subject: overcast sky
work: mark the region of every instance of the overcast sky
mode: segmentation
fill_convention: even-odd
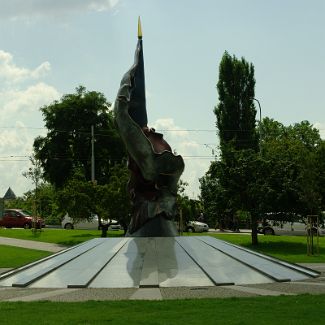
[[[139,14],[142,20],[149,124],[162,132],[172,148],[184,157],[186,168],[182,178],[190,184],[187,191],[191,198],[199,194],[198,178],[204,175],[212,159],[212,149],[218,146],[213,110],[218,98],[215,85],[218,79],[218,66],[225,50],[254,64],[256,81],[256,96],[262,105],[262,115],[273,118],[286,125],[307,119],[321,130],[321,134],[325,136],[325,101],[324,97],[325,73],[325,0],[229,0],[225,1],[213,0],[35,0],[0,0],[0,145],[0,196],[4,195],[9,185],[17,195],[21,195],[34,186],[21,173],[29,168],[28,156],[32,154],[32,143],[36,136],[45,134],[44,125],[39,108],[58,99],[64,94],[73,92],[78,85],[84,85],[87,89],[103,92],[109,101],[114,101],[122,75],[132,66],[137,37],[137,21]]]

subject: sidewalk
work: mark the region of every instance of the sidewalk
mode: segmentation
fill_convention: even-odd
[[[38,250],[42,250],[55,253],[67,248],[67,247],[62,245],[43,242],[27,240],[18,239],[5,237],[0,237],[0,245],[6,245],[19,247]]]

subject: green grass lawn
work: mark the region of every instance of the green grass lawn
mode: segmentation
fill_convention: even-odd
[[[0,228],[0,236],[5,237],[15,238],[27,240],[31,240],[51,243],[55,243],[68,246],[72,246],[94,238],[97,238],[101,236],[101,230],[72,230],[58,229],[46,228],[41,231],[37,230],[36,232],[30,229],[12,229]],[[108,231],[108,237],[115,237],[123,235],[123,231]]]
[[[237,245],[243,246],[247,248],[252,249],[264,254],[270,255],[274,257],[294,263],[325,263],[325,237],[319,237],[319,255],[307,256],[307,244],[306,237],[302,236],[265,236],[263,235],[258,237],[259,243],[257,247],[251,246],[251,236],[245,235],[229,234],[231,235],[215,235],[216,238],[228,241]]]
[[[12,246],[0,245],[0,268],[16,268],[47,256],[51,255],[53,253],[42,251],[29,249],[14,247]]]
[[[160,301],[100,301],[75,302],[71,303],[61,302],[0,302],[1,318],[1,324],[77,324],[112,324],[116,325],[133,324],[157,325],[162,324],[182,325],[201,324],[262,324],[320,324],[324,323],[325,295],[301,295],[299,296],[261,297],[245,298],[207,299],[170,300]]]
[[[259,235],[258,238],[259,243],[258,246],[251,246],[251,236],[246,234],[226,234],[204,233],[203,234],[197,233],[185,233],[184,236],[198,236],[207,235],[239,245],[283,260],[294,263],[325,263],[325,237],[319,237],[319,254],[316,254],[316,250],[314,256],[307,256],[307,241],[305,236],[270,236]],[[316,249],[316,238],[314,246]]]

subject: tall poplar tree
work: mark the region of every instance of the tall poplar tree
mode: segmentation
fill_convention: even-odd
[[[254,157],[258,150],[258,136],[256,128],[256,111],[254,103],[255,89],[254,67],[243,58],[239,59],[225,52],[220,63],[219,70],[219,80],[217,84],[217,88],[219,96],[219,102],[214,111],[217,118],[216,126],[217,124],[221,152],[220,171],[217,182],[222,189],[223,197],[227,198],[225,207],[228,212],[228,218],[234,219],[238,210],[249,211],[251,216],[252,234],[252,243],[257,245],[257,208],[256,203],[250,192],[251,184],[255,184],[255,168],[253,168],[255,157]]]
[[[256,119],[256,110],[254,104],[255,87],[254,68],[252,64],[247,62],[244,58],[238,59],[234,56],[230,56],[227,52],[225,52],[220,63],[219,70],[219,80],[217,84],[217,88],[219,96],[219,102],[214,111],[217,118],[217,125],[222,154],[226,146],[230,144],[237,150],[244,149],[250,149],[257,150],[258,146],[258,140],[255,127]]]

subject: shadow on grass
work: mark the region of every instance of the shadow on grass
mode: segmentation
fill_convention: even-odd
[[[93,234],[87,233],[85,234],[81,234],[73,235],[70,237],[79,238],[84,238],[89,237],[87,238],[91,237],[94,238],[98,237]]]
[[[263,253],[271,255],[284,253],[287,255],[297,255],[306,254],[307,248],[307,244],[302,242],[296,243],[298,242],[279,241],[275,242],[268,241],[264,242],[259,242],[258,246],[257,247],[250,244],[243,245],[250,249]],[[323,253],[323,247],[319,247],[319,254]],[[314,243],[314,248],[316,252],[316,243]]]
[[[72,235],[70,239],[65,240],[58,242],[58,244],[68,246],[73,246],[84,242],[88,240],[101,237],[101,232],[97,235],[96,235],[89,233]],[[104,238],[117,237],[124,237],[124,234],[122,233],[108,233],[107,237]]]
[[[32,237],[36,238],[40,238],[43,232],[43,230],[37,229],[32,228],[30,231],[31,231]]]

